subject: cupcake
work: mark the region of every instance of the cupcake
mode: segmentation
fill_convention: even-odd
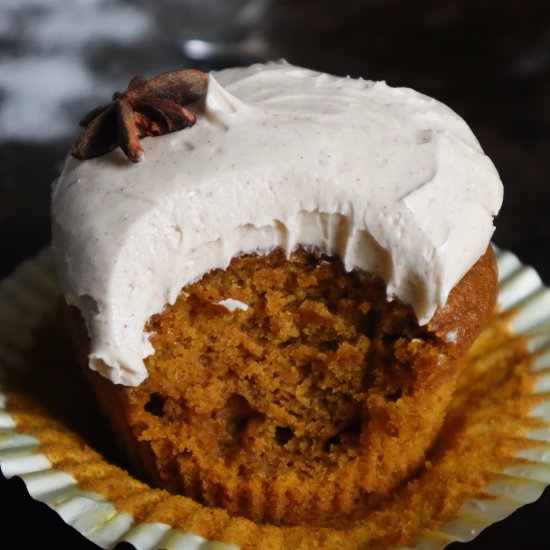
[[[209,74],[171,72],[151,80],[133,79],[127,92],[83,121],[87,126],[52,191],[53,247],[66,300],[74,314],[75,338],[95,394],[132,469],[155,485],[261,523],[326,525],[351,519],[371,500],[386,495],[420,468],[441,426],[467,351],[494,311],[498,278],[490,241],[503,190],[496,171],[464,121],[443,104],[409,89],[322,74],[280,62]]]

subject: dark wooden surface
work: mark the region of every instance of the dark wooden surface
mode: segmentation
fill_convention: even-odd
[[[407,85],[444,101],[464,117],[499,170],[505,187],[505,202],[496,224],[495,243],[516,253],[522,261],[535,267],[545,282],[550,282],[550,180],[550,3],[532,0],[474,1],[417,1],[393,0],[321,2],[317,0],[282,0],[275,3],[260,27],[269,44],[270,56],[337,74],[387,80],[390,85]],[[8,275],[21,261],[32,256],[49,242],[49,184],[58,172],[65,152],[76,132],[77,111],[82,114],[93,104],[75,105],[75,132],[48,142],[24,139],[0,141],[0,276]],[[185,21],[185,3],[164,2],[164,8],[156,14],[157,33],[145,43],[115,49],[105,44],[84,62],[118,82],[120,66],[126,74],[143,72],[148,75],[189,64],[181,57],[178,44],[183,28],[189,37],[193,31]],[[44,506],[31,500],[20,480],[0,481],[0,496],[4,512],[2,516],[2,537],[20,532],[16,525],[19,517],[34,528],[25,532],[26,542],[15,547],[97,548],[67,527]],[[506,520],[487,529],[476,540],[465,545],[455,544],[452,549],[550,549],[550,494],[548,490],[538,502],[525,507]],[[25,38],[14,34],[0,39],[0,52],[9,56],[16,49],[14,40]]]

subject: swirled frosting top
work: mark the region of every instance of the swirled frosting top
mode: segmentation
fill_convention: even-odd
[[[282,247],[289,252],[301,244],[340,256],[348,270],[356,268],[373,272],[386,280],[388,298],[396,297],[411,305],[421,325],[428,322],[456,284],[485,251],[493,232],[493,219],[501,205],[503,188],[496,170],[465,122],[444,104],[409,89],[388,87],[385,83],[329,76],[280,62],[212,73],[196,125],[189,129],[142,141],[146,159],[136,165],[127,161],[119,149],[93,160],[78,161],[70,157],[53,188],[53,246],[66,300],[81,309],[91,339],[90,366],[116,383],[138,385],[147,375],[143,359],[154,352],[144,328],[149,317],[175,301],[182,288],[214,268],[225,268],[235,255]]]

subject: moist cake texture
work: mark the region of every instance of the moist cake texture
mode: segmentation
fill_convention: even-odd
[[[148,322],[156,352],[147,362],[149,377],[137,388],[118,387],[89,371],[105,410],[133,467],[156,485],[260,522],[280,524],[322,524],[340,517],[349,518],[364,506],[370,495],[387,493],[423,462],[425,454],[444,419],[444,413],[462,366],[461,357],[491,314],[496,296],[494,257],[489,250],[453,292],[446,311],[438,312],[431,326],[419,326],[410,307],[398,301],[388,302],[381,279],[359,271],[346,272],[340,260],[299,249],[288,260],[280,249],[266,256],[245,256],[234,259],[226,270],[216,270],[183,290],[175,304]],[[247,305],[246,310],[231,311],[219,303],[229,298]],[[477,316],[467,315],[472,289],[476,289]]]

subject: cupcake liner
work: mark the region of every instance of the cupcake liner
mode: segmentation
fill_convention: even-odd
[[[515,334],[528,337],[527,347],[534,357],[530,368],[538,375],[532,392],[539,400],[529,415],[539,421],[538,426],[526,435],[527,444],[514,455],[518,460],[508,465],[490,482],[477,497],[465,500],[453,519],[445,523],[436,531],[424,531],[408,546],[400,550],[438,550],[455,541],[467,542],[488,526],[506,517],[523,505],[537,500],[550,482],[550,289],[545,287],[534,269],[522,265],[518,258],[510,252],[495,249],[499,268],[499,308],[510,315],[510,325]],[[114,548],[118,542],[128,541],[139,550],[173,549],[198,550],[234,550],[237,546],[208,540],[194,533],[186,533],[165,523],[142,523],[126,513],[117,512],[116,506],[100,494],[82,489],[72,475],[55,468],[40,448],[41,442],[37,438],[19,431],[16,422],[6,407],[6,399],[0,384],[0,467],[7,478],[18,476],[24,481],[31,496],[56,511],[64,521],[102,548]],[[11,276],[0,283],[0,381],[10,370],[23,368],[23,355],[16,350],[31,346],[33,330],[46,312],[55,309],[61,294],[56,278],[50,249],[45,249],[34,259],[23,263]]]

